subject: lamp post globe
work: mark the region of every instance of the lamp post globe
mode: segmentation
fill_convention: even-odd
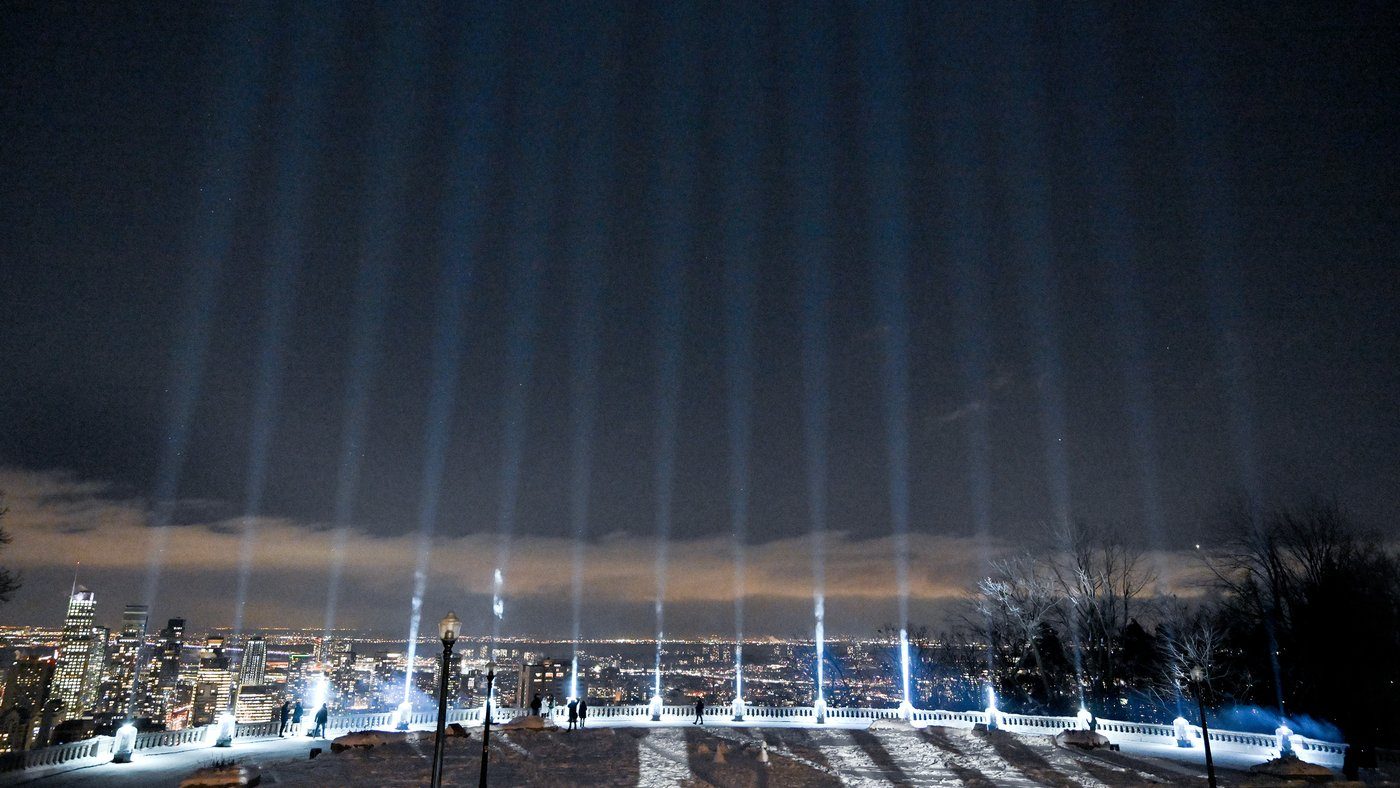
[[[450,647],[457,640],[460,635],[462,627],[462,622],[454,612],[449,612],[439,623],[439,632],[440,638],[445,647]]]
[[[442,767],[445,745],[445,725],[447,710],[448,678],[450,670],[452,649],[461,631],[461,622],[454,612],[450,612],[439,622],[439,633],[443,648],[439,687],[439,697],[434,752],[430,782],[431,788],[440,788],[442,779]]]

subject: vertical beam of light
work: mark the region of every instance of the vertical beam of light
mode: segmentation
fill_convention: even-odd
[[[955,358],[958,365],[963,393],[962,411],[968,452],[967,479],[971,505],[973,532],[983,572],[989,566],[991,545],[989,500],[990,482],[987,412],[990,405],[987,375],[986,298],[979,274],[989,263],[984,229],[988,220],[988,197],[979,176],[985,152],[979,148],[980,120],[974,110],[982,105],[981,90],[975,79],[975,53],[984,41],[966,28],[978,12],[968,7],[944,7],[934,27],[940,32],[934,44],[940,55],[939,71],[947,75],[946,92],[935,109],[939,119],[939,170],[945,189],[943,215],[939,235],[944,238],[950,268],[954,311]],[[990,650],[986,651],[990,676],[993,656]]]
[[[812,585],[814,619],[815,703],[824,704],[824,624],[829,412],[828,331],[831,291],[831,217],[833,201],[833,146],[829,131],[832,114],[829,84],[831,69],[829,54],[834,48],[834,38],[821,13],[807,6],[796,35],[792,36],[787,70],[793,79],[788,88],[797,112],[789,130],[795,161],[794,221],[796,232],[795,256],[801,269],[803,428],[810,525]]]
[[[900,667],[902,694],[905,700],[903,708],[907,710],[912,708],[909,701],[911,693],[910,643],[908,637],[907,629],[901,628],[899,633]]]
[[[1059,328],[1054,309],[1058,303],[1050,226],[1050,190],[1045,171],[1043,84],[1044,67],[1033,28],[1033,6],[1017,6],[1003,16],[1005,49],[1001,55],[1003,68],[998,69],[1004,157],[1002,167],[1006,199],[1011,208],[1008,215],[1012,256],[1021,264],[1020,289],[1026,338],[1032,350],[1032,365],[1037,382],[1038,410],[1046,474],[1055,528],[1063,530],[1072,518],[1068,464],[1065,447],[1066,429],[1063,363]]]
[[[758,150],[751,122],[758,115],[757,86],[752,83],[756,73],[757,25],[746,3],[739,6],[726,60],[729,79],[726,92],[729,111],[722,156],[725,175],[722,202],[723,227],[721,233],[723,276],[725,371],[727,390],[727,422],[729,441],[728,477],[733,574],[735,640],[735,700],[743,698],[743,645],[745,624],[751,421],[753,390],[752,333],[754,286],[753,259],[758,228],[755,221],[758,214],[756,173],[758,162]]]
[[[484,209],[478,195],[488,173],[497,83],[492,46],[501,39],[499,12],[489,5],[470,15],[460,9],[449,23],[457,31],[449,56],[458,69],[447,115],[448,156],[442,222],[441,259],[431,360],[431,379],[424,431],[424,453],[418,505],[418,529],[406,653],[404,702],[410,702],[424,596],[426,592],[446,457],[456,405],[464,343],[464,309],[476,266],[472,249],[481,233]]]
[[[573,673],[576,677],[583,616],[584,550],[589,533],[591,471],[598,384],[600,313],[603,270],[601,264],[610,244],[611,220],[607,201],[612,195],[612,165],[607,154],[613,147],[608,108],[614,103],[602,50],[583,47],[584,62],[578,65],[589,77],[582,87],[583,105],[578,120],[581,131],[570,161],[572,201],[576,212],[569,223],[568,246],[568,277],[571,292],[575,294],[570,335],[570,450],[571,458],[570,517],[573,539],[571,580]],[[607,46],[610,37],[602,34],[600,44]]]
[[[220,77],[209,103],[213,117],[204,131],[208,136],[204,146],[193,232],[188,252],[190,268],[181,309],[179,329],[171,360],[163,437],[155,478],[147,569],[142,595],[149,608],[158,595],[167,542],[187,453],[191,423],[203,380],[211,322],[216,306],[220,276],[232,246],[234,222],[248,174],[253,141],[252,130],[258,104],[264,97],[265,62],[263,49],[267,21],[260,9],[234,14],[219,39],[211,67]]]
[[[1110,23],[1085,4],[1071,5],[1069,29],[1075,31],[1076,41],[1063,49],[1077,57],[1070,64],[1078,92],[1073,103],[1080,111],[1077,125],[1082,141],[1081,157],[1097,164],[1085,170],[1091,199],[1097,212],[1094,245],[1099,264],[1105,272],[1111,312],[1116,328],[1117,349],[1124,392],[1124,407],[1130,431],[1130,449],[1140,500],[1142,521],[1158,578],[1166,578],[1168,571],[1157,458],[1157,440],[1147,348],[1147,324],[1141,299],[1141,286],[1133,219],[1129,207],[1135,199],[1130,186],[1127,144],[1119,119],[1127,113],[1113,98],[1124,94],[1116,75],[1110,40],[1103,30]],[[1183,699],[1180,687],[1173,688],[1179,717],[1183,712]],[[1167,618],[1161,623],[1170,635],[1173,622]]]
[[[1247,322],[1238,256],[1241,244],[1238,214],[1240,202],[1232,184],[1235,167],[1229,148],[1230,119],[1217,97],[1220,87],[1209,57],[1200,50],[1215,46],[1219,32],[1179,2],[1168,5],[1159,29],[1175,69],[1173,83],[1166,88],[1174,104],[1179,130],[1181,166],[1188,193],[1189,212],[1201,247],[1199,265],[1206,289],[1207,311],[1216,339],[1216,365],[1224,384],[1230,435],[1236,468],[1252,524],[1259,527],[1262,489],[1257,459]],[[1276,637],[1276,610],[1264,616],[1277,702],[1282,715],[1284,704],[1282,671]],[[1199,31],[1193,36],[1181,35],[1182,30]]]
[[[528,391],[533,365],[538,305],[539,280],[546,261],[546,243],[555,184],[552,175],[558,159],[559,142],[556,129],[559,99],[552,91],[558,91],[559,74],[538,69],[523,96],[516,97],[519,126],[513,158],[517,188],[512,201],[510,223],[508,322],[503,382],[502,435],[498,501],[496,570],[501,575],[493,602],[492,649],[500,637],[504,610],[504,579],[508,574],[515,526],[528,402]],[[550,25],[541,25],[529,31],[544,40],[527,42],[533,51],[550,52],[556,45]]]
[[[1254,434],[1252,389],[1248,373],[1247,325],[1237,258],[1241,233],[1237,223],[1239,200],[1232,185],[1233,165],[1225,138],[1231,125],[1215,98],[1219,90],[1208,57],[1198,50],[1213,44],[1214,31],[1195,18],[1188,23],[1183,17],[1191,12],[1180,3],[1170,4],[1163,24],[1168,28],[1202,30],[1195,36],[1167,35],[1176,71],[1176,82],[1169,87],[1179,125],[1183,176],[1190,194],[1190,215],[1202,248],[1198,262],[1205,283],[1209,319],[1217,337],[1216,360],[1225,388],[1231,437],[1239,481],[1252,507],[1257,507],[1260,491]]]
[[[250,426],[242,526],[239,550],[232,632],[234,639],[242,633],[253,554],[257,538],[256,523],[262,512],[268,473],[268,459],[279,406],[284,374],[284,353],[304,255],[302,244],[315,155],[314,141],[325,103],[326,87],[335,31],[339,31],[338,6],[328,6],[325,17],[318,13],[319,6],[290,7],[295,16],[288,36],[295,69],[281,114],[275,157],[276,177],[273,189],[258,356],[256,360],[254,401]]]
[[[1020,289],[1027,340],[1032,350],[1032,364],[1037,383],[1038,411],[1046,475],[1055,532],[1067,540],[1072,513],[1066,443],[1064,371],[1059,328],[1054,309],[1058,302],[1057,283],[1054,273],[1050,216],[1050,190],[1046,174],[1044,86],[1040,77],[1045,68],[1035,31],[1034,6],[1018,6],[1001,17],[1005,51],[998,54],[1002,67],[999,71],[1002,114],[1000,120],[1004,142],[1003,178],[1009,210],[1009,224],[1012,255],[1021,263]],[[1070,628],[1080,706],[1084,705],[1081,643],[1077,627]],[[1067,551],[1073,546],[1064,540],[1059,547]]]
[[[900,11],[877,5],[861,12],[861,74],[866,100],[863,116],[868,189],[871,254],[878,314],[882,325],[882,383],[888,471],[888,483],[899,628],[908,626],[909,609],[908,348],[908,273],[910,250],[910,233],[906,177],[909,145],[905,90],[906,66]],[[903,704],[913,704],[905,684]]]
[[[397,234],[402,224],[409,160],[422,109],[415,102],[422,63],[422,35],[411,27],[423,16],[421,10],[380,14],[376,20],[377,33],[365,156],[366,168],[359,216],[359,259],[349,348],[333,519],[334,523],[323,634],[328,639],[336,626],[344,555],[360,478],[373,384],[382,351],[381,336]]]
[[[684,266],[693,244],[689,228],[689,212],[693,206],[696,148],[694,130],[700,126],[699,90],[694,59],[688,56],[688,43],[693,37],[692,13],[671,5],[672,12],[666,22],[662,60],[664,89],[653,120],[661,140],[655,194],[655,248],[656,326],[653,353],[656,360],[654,391],[657,414],[655,429],[655,523],[656,539],[654,608],[656,643],[654,686],[655,697],[661,697],[661,663],[664,644],[665,612],[677,440],[677,424],[681,387],[680,364],[683,340]]]
[[[1085,170],[1091,198],[1097,210],[1095,245],[1099,262],[1105,271],[1111,311],[1115,319],[1117,343],[1125,392],[1124,405],[1130,428],[1130,448],[1136,473],[1144,523],[1151,547],[1159,552],[1165,547],[1157,459],[1156,431],[1148,355],[1146,349],[1147,326],[1143,307],[1134,224],[1129,208],[1134,198],[1130,187],[1127,145],[1120,123],[1114,121],[1127,113],[1112,98],[1122,94],[1121,82],[1116,78],[1108,37],[1102,31],[1108,20],[1098,17],[1088,5],[1072,5],[1069,28],[1076,31],[1077,44],[1064,49],[1081,57],[1071,64],[1079,92],[1073,104],[1081,109],[1078,126],[1082,139],[1082,157],[1097,164]]]

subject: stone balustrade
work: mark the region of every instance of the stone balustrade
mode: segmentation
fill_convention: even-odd
[[[0,772],[105,762],[111,759],[114,737],[100,736],[83,741],[0,755]],[[331,715],[326,726],[328,736],[359,730],[391,730],[404,721],[411,729],[431,729],[436,725],[435,711],[425,710],[412,712],[402,721],[395,712],[362,712]],[[1114,743],[1179,747],[1175,729],[1169,725],[1118,721],[1099,718],[1096,729]],[[139,733],[134,744],[134,751],[153,751],[189,747],[213,747],[217,725],[208,725],[173,731]],[[1257,758],[1261,762],[1278,756],[1277,739],[1274,735],[1211,729],[1210,736],[1213,749]],[[1024,735],[1049,735],[1080,727],[1077,718],[1000,713],[996,724],[1001,730]],[[765,723],[817,725],[814,706],[780,707],[746,706],[743,724],[761,726]],[[1303,760],[1339,769],[1348,745],[1311,739],[1294,734],[1291,738],[1295,751]],[[899,708],[826,708],[826,726],[847,728],[861,723],[902,718]],[[652,723],[650,704],[612,706],[588,706],[588,719],[642,727]],[[986,711],[915,710],[910,714],[912,723],[968,728],[988,722]],[[242,724],[237,725],[237,739],[253,739],[278,736],[279,721]],[[661,724],[689,721],[695,714],[691,705],[665,705],[661,711]],[[446,722],[480,724],[484,710],[479,706],[449,710]],[[492,721],[499,725],[529,712],[524,709],[498,707],[493,710]],[[706,707],[706,720],[722,725],[731,719],[728,705]],[[1191,746],[1200,746],[1201,732],[1198,726],[1189,726]],[[556,723],[567,719],[567,706],[557,705],[552,713]]]

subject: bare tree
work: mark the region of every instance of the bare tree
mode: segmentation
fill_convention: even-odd
[[[1162,640],[1163,659],[1161,681],[1171,695],[1176,696],[1190,683],[1192,669],[1201,668],[1206,686],[1225,676],[1226,669],[1222,656],[1226,646],[1226,629],[1216,618],[1213,610],[1199,607],[1193,610],[1179,603],[1174,605],[1170,614],[1171,625],[1163,628],[1166,633]]]
[[[979,582],[975,604],[984,621],[997,622],[1032,657],[1047,704],[1054,698],[1051,679],[1047,672],[1045,656],[1042,652],[1040,641],[1044,628],[1059,608],[1063,597],[1047,567],[1029,553],[1014,558],[993,561],[990,575]]]
[[[1144,563],[1142,550],[1125,542],[1115,531],[1079,522],[1068,524],[1056,532],[1061,550],[1049,564],[1051,573],[1066,603],[1060,607],[1064,628],[1070,635],[1079,660],[1082,680],[1093,690],[1092,694],[1100,701],[1109,700],[1119,679],[1120,636],[1137,614],[1143,592],[1157,579]]]
[[[1400,728],[1389,711],[1400,703],[1400,687],[1393,682],[1394,665],[1400,662],[1400,557],[1392,543],[1357,527],[1346,510],[1333,500],[1315,500],[1299,507],[1271,509],[1237,505],[1224,510],[1219,527],[1230,535],[1222,551],[1205,559],[1221,597],[1219,615],[1230,643],[1229,655],[1238,673],[1231,681],[1238,698],[1297,710],[1336,721],[1344,732],[1362,742],[1400,741]],[[1268,675],[1273,681],[1252,680]]]
[[[21,587],[21,580],[19,576],[8,569],[0,568],[0,603],[10,602],[15,592]],[[11,543],[12,537],[0,526],[0,549]],[[2,522],[8,510],[3,504],[5,493],[0,490],[0,522]]]

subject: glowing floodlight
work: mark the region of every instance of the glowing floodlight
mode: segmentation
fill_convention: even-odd
[[[234,715],[228,712],[223,712],[218,719],[217,736],[215,744],[216,747],[231,747],[234,738],[236,734],[236,721]]]
[[[328,680],[324,674],[317,674],[312,677],[310,694],[309,699],[309,708],[318,710],[326,704],[328,695]]]
[[[1295,754],[1293,748],[1291,740],[1293,732],[1284,722],[1275,730],[1280,757],[1287,757]]]
[[[901,718],[912,722],[913,711],[910,682],[910,651],[907,630],[901,629],[899,635],[901,674],[902,701],[899,707]]]
[[[736,696],[731,705],[734,721],[743,721],[746,710],[746,705],[744,700],[740,697]]]
[[[127,763],[131,762],[137,731],[134,725],[129,722],[124,724],[116,731],[113,748],[112,763]]]
[[[814,705],[814,723],[821,724],[825,723],[827,706],[825,700],[819,696]]]
[[[651,721],[660,722],[663,709],[663,699],[658,695],[654,695],[650,700],[649,709]]]
[[[1173,722],[1174,733],[1177,741],[1177,746],[1183,748],[1188,748],[1192,747],[1190,724],[1184,717],[1178,716]]]
[[[1084,707],[1082,705],[1076,716],[1080,730],[1089,730],[1092,728],[1093,714]]]
[[[411,702],[406,700],[398,705],[393,715],[396,730],[405,731],[409,730],[409,717],[412,712]]]
[[[988,705],[986,709],[986,714],[987,720],[986,725],[989,730],[994,730],[998,729],[1000,722],[1000,713],[997,707],[994,689],[989,687],[987,691],[988,701]]]

